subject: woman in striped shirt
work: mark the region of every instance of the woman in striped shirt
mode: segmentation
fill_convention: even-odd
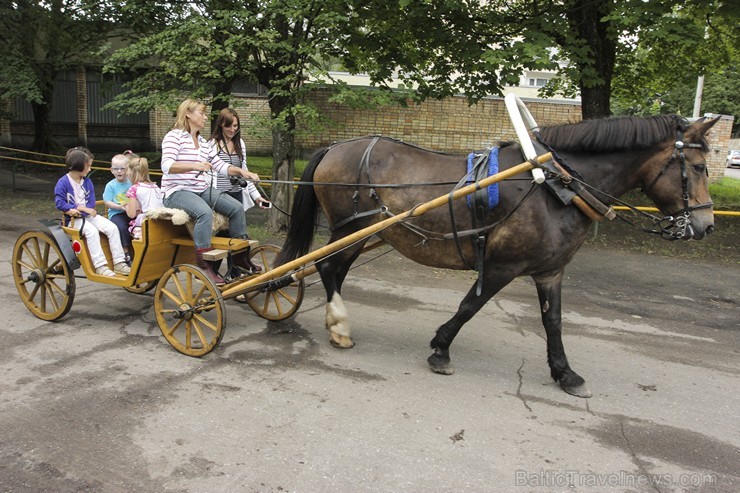
[[[242,204],[227,194],[221,193],[210,185],[217,175],[228,176],[240,176],[246,180],[259,181],[258,175],[240,167],[231,166],[218,157],[216,148],[210,146],[201,133],[208,120],[205,105],[198,101],[187,99],[181,103],[178,109],[176,122],[172,130],[165,135],[162,144],[162,155],[161,166],[163,174],[161,185],[164,196],[164,206],[185,210],[195,222],[193,235],[196,251],[196,263],[217,286],[226,283],[211,264],[203,259],[203,254],[211,249],[213,210],[229,218],[229,236],[233,238],[247,239],[246,222]],[[259,267],[251,264],[248,250],[232,255],[233,264],[249,271],[262,271]]]

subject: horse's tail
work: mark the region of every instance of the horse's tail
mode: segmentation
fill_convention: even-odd
[[[316,218],[318,210],[318,202],[313,185],[309,184],[300,184],[297,189],[291,212],[291,219],[286,239],[282,250],[273,262],[273,267],[279,266],[306,254],[310,249],[315,230]],[[310,160],[301,178],[301,182],[311,182],[317,167],[329,149],[328,147],[316,152]]]

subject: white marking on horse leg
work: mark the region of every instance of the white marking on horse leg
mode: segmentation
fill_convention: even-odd
[[[545,313],[549,310],[549,301],[546,300],[544,304],[542,306],[542,312]]]
[[[331,300],[326,305],[326,317],[325,321],[327,330],[335,334],[349,338],[351,333],[349,324],[348,315],[341,297],[338,293],[334,293]]]

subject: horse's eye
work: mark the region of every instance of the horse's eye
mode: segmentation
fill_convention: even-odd
[[[708,170],[705,164],[701,163],[703,164],[694,164],[693,167],[694,171],[699,174],[707,174],[708,177]]]

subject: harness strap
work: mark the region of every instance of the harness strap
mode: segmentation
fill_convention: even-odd
[[[368,185],[372,184],[370,176],[370,158],[371,152],[376,143],[380,140],[381,136],[375,136],[371,141],[365,150],[358,166],[356,185],[356,189],[352,198],[354,206],[353,214],[331,227],[329,231],[334,231],[351,222],[357,219],[387,212],[387,207],[382,205],[377,209],[370,210],[363,212],[358,212],[359,197],[360,191],[360,183],[364,169]],[[380,200],[374,188],[370,188],[369,195],[379,204]]]

